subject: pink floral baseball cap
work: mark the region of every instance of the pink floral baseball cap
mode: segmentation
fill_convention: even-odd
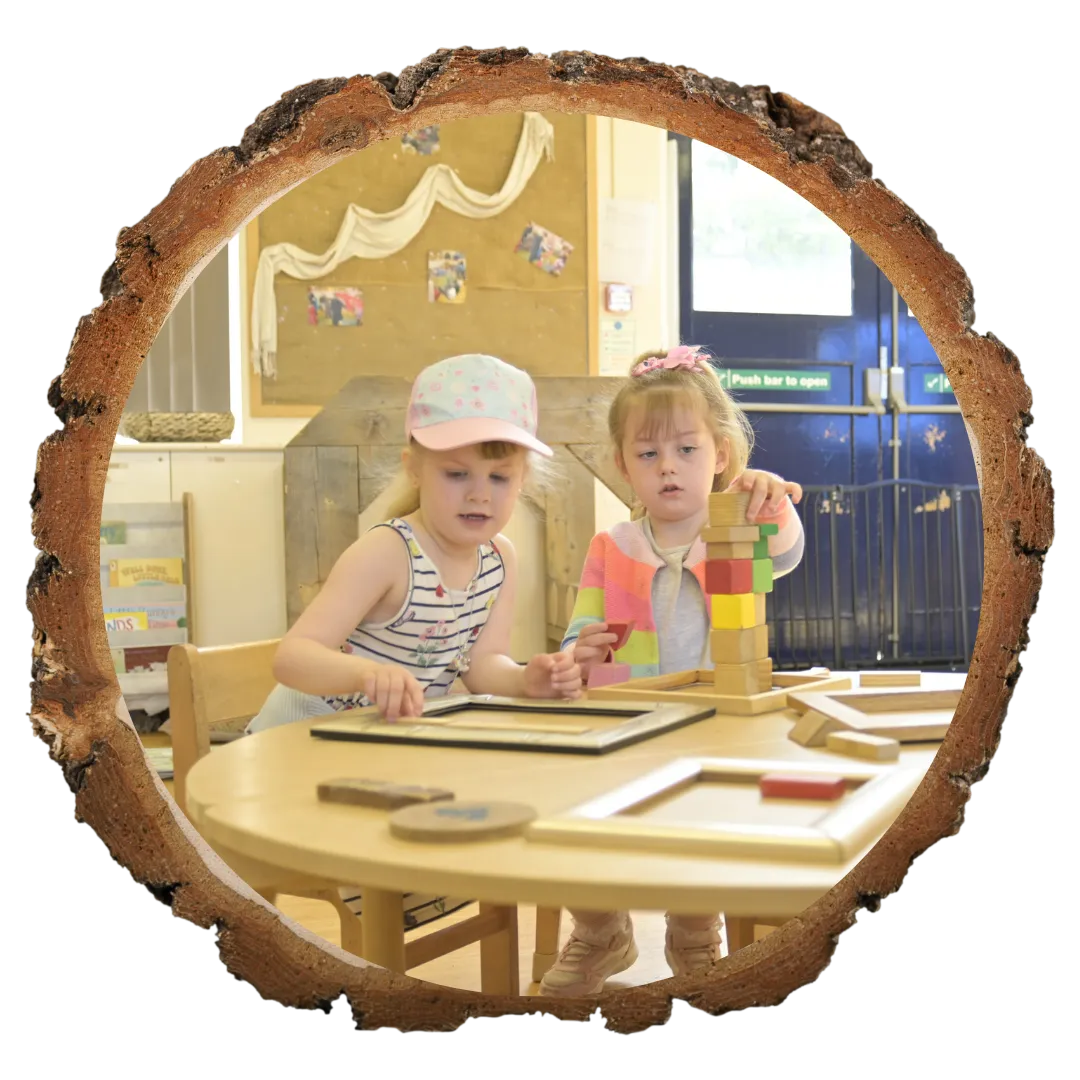
[[[537,438],[537,398],[535,385],[527,373],[495,357],[482,354],[466,354],[442,360],[423,370],[415,380],[406,417],[406,439],[412,438],[428,449],[442,451],[479,443],[499,441],[516,444],[550,457],[554,452]]]

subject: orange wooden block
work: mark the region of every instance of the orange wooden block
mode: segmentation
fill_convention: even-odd
[[[708,559],[705,568],[705,591],[710,594],[729,594],[750,593],[754,591],[754,564],[752,560],[721,559]]]

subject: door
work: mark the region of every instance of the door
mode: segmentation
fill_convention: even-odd
[[[806,493],[800,509],[806,534],[806,553],[798,571],[776,583],[770,611],[772,654],[779,666],[795,667],[814,662],[847,667],[888,664],[953,667],[966,666],[977,625],[982,572],[981,523],[974,462],[964,425],[939,362],[917,322],[876,265],[826,216],[782,184],[733,156],[681,136],[670,136],[678,142],[680,227],[680,341],[703,346],[716,358],[721,378],[749,416],[756,434],[751,464],[799,482]]]

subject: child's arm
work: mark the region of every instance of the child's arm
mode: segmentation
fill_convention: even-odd
[[[802,523],[792,504],[801,501],[802,491],[800,484],[785,481],[775,474],[760,470],[747,469],[730,486],[728,491],[748,491],[751,495],[746,518],[752,524],[778,524],[778,533],[769,538],[768,545],[769,554],[773,562],[773,577],[779,577],[792,571],[800,562],[804,548],[804,535]]]
[[[582,681],[587,682],[588,672],[594,664],[604,663],[618,637],[607,632],[604,601],[603,574],[604,559],[601,537],[593,537],[587,552],[579,587],[570,621],[561,644],[562,650],[572,655],[580,668]]]
[[[486,623],[470,652],[470,667],[462,678],[469,691],[509,697],[572,698],[579,696],[581,685],[580,671],[572,656],[565,653],[535,655],[525,666],[512,660],[509,654],[516,588],[516,555],[509,541],[500,535],[496,540],[504,568],[504,580]]]
[[[395,664],[382,664],[341,652],[341,646],[359,622],[406,585],[408,577],[408,553],[399,536],[392,529],[378,528],[366,532],[341,555],[318,594],[285,635],[274,658],[273,675],[279,682],[302,692],[322,696],[364,693],[392,720],[400,715],[419,715],[423,706],[423,692],[413,675]]]

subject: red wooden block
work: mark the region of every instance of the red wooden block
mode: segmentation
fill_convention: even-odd
[[[630,679],[631,675],[630,665],[623,663],[606,663],[593,666],[589,671],[588,684],[589,688],[624,682]]]
[[[820,800],[836,800],[844,794],[846,787],[845,780],[838,776],[809,776],[772,773],[759,778],[759,787],[762,797],[807,799]]]
[[[617,635],[618,639],[611,647],[613,651],[617,651],[625,647],[635,626],[635,620],[628,621],[610,621],[606,622],[607,632]]]
[[[711,595],[720,594],[744,594],[753,592],[753,560],[708,559],[705,568],[705,592]]]

